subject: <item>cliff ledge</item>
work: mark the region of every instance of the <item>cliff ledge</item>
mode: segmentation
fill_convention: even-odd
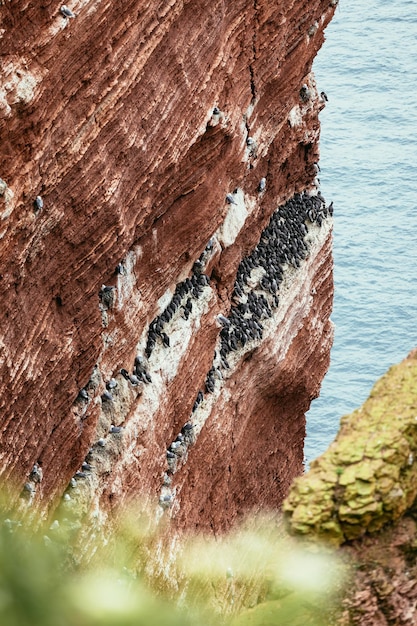
[[[311,66],[337,2],[326,0],[275,2],[246,0],[118,2],[76,1],[68,6],[72,16],[51,0],[34,3],[18,0],[0,3],[0,45],[4,69],[0,81],[0,287],[2,295],[0,359],[1,477],[11,483],[22,505],[52,512],[61,501],[69,520],[76,510],[102,529],[111,510],[136,497],[178,526],[223,529],[248,510],[283,501],[293,477],[302,472],[305,414],[328,366],[333,331],[329,318],[332,302],[331,209],[318,190],[319,126],[318,115],[326,100],[317,90]]]

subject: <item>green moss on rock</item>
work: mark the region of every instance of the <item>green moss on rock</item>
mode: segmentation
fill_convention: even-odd
[[[295,480],[289,495],[282,506],[290,531],[296,534],[313,535],[337,545],[368,532],[374,532],[399,518],[415,501],[417,494],[417,349],[401,363],[392,367],[375,385],[363,406],[341,420],[341,428],[335,440],[326,452],[311,464],[311,471]]]

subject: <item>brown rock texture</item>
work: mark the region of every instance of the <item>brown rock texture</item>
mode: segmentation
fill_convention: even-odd
[[[312,463],[310,472],[296,479],[283,506],[289,531],[310,541],[320,541],[340,546],[338,551],[350,574],[340,609],[341,617],[334,622],[346,626],[411,626],[417,623],[416,461],[417,449],[417,349],[414,349],[401,363],[394,365],[377,381],[364,404],[350,415],[343,417],[338,435],[325,453]]]
[[[415,497],[403,515],[393,523],[385,526],[381,531],[373,536],[367,535],[342,547],[342,553],[352,569],[352,584],[344,603],[344,612],[340,624],[344,626],[412,626],[417,623],[417,546],[416,542],[417,526],[417,513]],[[403,362],[391,368],[387,375],[395,369],[401,375],[401,381],[394,387],[388,388],[381,393],[381,386],[377,391],[373,390],[370,397],[390,399],[398,417],[415,414],[416,402],[416,381],[415,376],[408,377],[407,374],[417,361],[417,349],[414,349]],[[415,448],[409,457],[410,467],[415,465]],[[402,445],[408,443],[408,436],[402,436]],[[388,416],[384,416],[384,421],[389,421]],[[400,475],[407,473],[400,470]]]
[[[314,535],[323,540],[338,545],[367,533],[372,533],[397,520],[410,508],[417,496],[417,467],[414,460],[417,454],[416,398],[417,394],[417,354],[415,350],[401,363],[391,367],[383,377],[377,381],[365,403],[350,415],[343,417],[338,435],[323,455],[312,462],[310,472],[294,481],[284,507],[289,527],[294,534]]]
[[[344,603],[343,615],[339,623],[343,626],[413,626],[417,621],[417,599],[416,510],[410,511],[393,526],[386,529],[374,537],[367,536],[343,547],[344,556],[352,568],[352,584]]]
[[[68,4],[75,17],[64,17],[57,2],[4,1],[0,3],[0,48],[3,67],[0,82],[0,287],[2,295],[0,361],[1,474],[29,504],[52,510],[71,481],[62,505],[104,519],[106,512],[130,498],[139,497],[155,506],[156,516],[172,516],[177,526],[222,529],[247,510],[283,500],[292,477],[302,471],[305,413],[328,366],[332,332],[329,318],[332,300],[331,213],[316,187],[320,110],[325,104],[318,95],[311,67],[336,4],[327,0],[268,1],[264,0],[162,0],[113,2],[81,0]],[[248,336],[236,338],[232,312],[238,306]],[[190,427],[169,461],[166,450],[189,420]],[[272,217],[275,232],[259,253],[262,233]],[[204,391],[203,401],[191,412],[199,390]],[[229,340],[228,355],[219,354]]]

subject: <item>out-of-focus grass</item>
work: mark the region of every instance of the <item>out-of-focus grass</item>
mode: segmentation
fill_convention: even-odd
[[[113,534],[95,548],[94,555],[85,560],[73,559],[75,537],[66,531],[64,522],[44,529],[37,522],[35,530],[19,523],[16,514],[9,513],[0,520],[0,626],[186,626],[190,625],[207,626],[223,624],[233,626],[267,625],[292,626],[328,626],[334,591],[341,585],[343,567],[328,553],[302,549],[290,539],[282,539],[274,522],[252,521],[250,527],[243,527],[219,539],[196,537],[179,542],[170,540],[167,532],[159,532],[134,512],[125,515]]]
[[[332,622],[340,593],[346,581],[346,571],[344,566],[329,549],[316,545],[303,545],[282,533],[277,522],[257,518],[247,527],[242,527],[215,541],[203,537],[192,539],[182,554],[181,564],[186,584],[186,596],[190,604],[199,599],[200,604],[228,617],[228,621],[234,626],[264,625],[275,624],[282,626],[328,626]]]

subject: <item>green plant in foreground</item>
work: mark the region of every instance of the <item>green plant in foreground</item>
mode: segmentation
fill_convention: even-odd
[[[332,617],[337,601],[337,595],[343,585],[345,574],[344,567],[335,557],[334,553],[317,545],[302,545],[279,532],[279,524],[257,519],[217,541],[202,538],[192,540],[183,553],[182,565],[187,583],[187,598],[191,604],[197,597],[206,608],[210,606],[220,615],[227,616],[226,622],[234,626],[265,625],[294,626],[300,625],[327,626],[332,622]]]
[[[5,626],[149,626],[175,626],[223,624],[233,626],[245,626],[266,624],[327,626],[334,582],[341,579],[342,568],[329,553],[303,551],[290,539],[280,539],[275,525],[252,520],[251,528],[242,528],[218,540],[201,537],[190,538],[174,553],[171,547],[166,555],[161,548],[166,539],[156,533],[139,532],[130,522],[122,525],[106,546],[96,545],[94,557],[85,564],[73,558],[75,541],[62,528],[33,530],[3,518],[0,522],[0,625]],[[164,583],[160,573],[166,559],[170,561],[169,576],[175,578],[175,585],[170,588]]]

